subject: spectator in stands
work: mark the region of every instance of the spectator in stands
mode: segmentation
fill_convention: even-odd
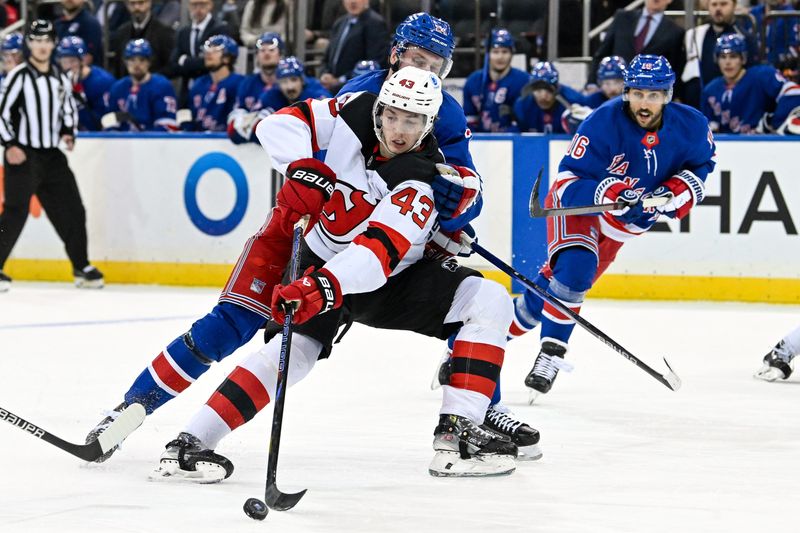
[[[236,144],[247,142],[257,142],[253,133],[264,96],[276,83],[276,69],[280,60],[285,47],[283,41],[278,33],[266,32],[256,41],[256,61],[259,71],[245,77],[238,88],[235,106],[228,117],[228,136]]]
[[[247,0],[243,12],[239,35],[242,43],[249,48],[253,46],[261,35],[266,32],[271,32],[284,36],[288,17],[288,6],[286,0]]]
[[[131,19],[119,27],[110,38],[110,48],[115,54],[112,70],[117,77],[121,77],[127,72],[126,62],[123,58],[125,48],[130,41],[144,38],[148,43],[152,52],[149,62],[149,71],[169,76],[170,59],[175,43],[175,32],[153,16],[152,0],[126,0],[126,8],[130,11]]]
[[[703,90],[702,101],[702,110],[709,122],[710,129],[715,132],[748,134],[761,132],[800,135],[800,85],[787,80],[772,65],[757,65],[747,68],[747,47],[744,38],[737,34],[726,34],[717,39],[715,52],[722,75],[709,83]]]
[[[5,76],[5,74],[24,61],[22,46],[23,36],[18,31],[4,36],[1,47],[2,51],[2,75],[0,79]]]
[[[110,88],[116,80],[110,73],[98,66],[87,64],[86,59],[87,53],[85,44],[81,38],[76,36],[69,36],[62,38],[56,49],[55,56],[62,70],[66,73],[72,84],[74,98],[78,108],[78,130],[83,131],[99,131],[101,127],[101,118],[107,111],[107,105]]]
[[[228,34],[238,40],[240,32],[241,19],[244,6],[243,0],[223,0],[222,2],[215,0],[215,5],[213,10],[216,23],[219,25],[225,25],[228,29]]]
[[[109,102],[109,112],[102,120],[104,130],[127,131],[173,131],[177,129],[176,118],[176,96],[173,86],[167,78],[157,73],[151,73],[150,66],[154,53],[148,41],[144,39],[136,39],[127,43],[123,51],[123,55],[129,75],[117,81],[111,88]]]
[[[758,52],[758,46],[754,35],[743,30],[736,21],[735,11],[737,6],[735,0],[708,0],[709,22],[688,30],[685,35],[686,64],[681,77],[684,85],[681,97],[683,103],[690,105],[699,109],[703,86],[721,74],[714,56],[714,49],[717,38],[724,34],[737,33],[744,36],[747,46],[747,51],[751,64],[757,62]]]
[[[516,102],[514,106],[514,112],[519,132],[566,133],[561,117],[570,105],[574,103],[585,105],[585,98],[578,91],[559,83],[559,73],[550,62],[539,62],[533,67],[530,79],[530,83],[523,91],[523,95]]]
[[[96,17],[91,13],[86,4],[85,0],[61,0],[63,16],[54,23],[58,39],[73,35],[79,37],[84,41],[86,48],[85,62],[90,65],[95,61],[102,65],[102,56],[103,52],[101,27]]]
[[[771,64],[776,65],[787,59],[792,53],[792,48],[796,50],[800,42],[800,35],[797,30],[800,19],[793,17],[780,17],[767,20],[765,43],[766,43],[766,60]],[[743,25],[745,29],[759,36],[766,15],[783,11],[791,11],[795,9],[790,0],[764,0],[755,5],[750,9],[750,13],[756,20],[756,29],[752,28],[750,21],[746,21]]]
[[[101,28],[107,27],[109,32],[112,33],[118,29],[121,25],[130,20],[130,15],[129,11],[123,3],[119,2],[112,2],[101,0],[97,0],[93,2],[94,6],[94,14],[100,24]]]
[[[212,12],[213,2],[209,0],[189,0],[188,3],[191,22],[178,30],[176,38],[176,44],[171,57],[171,68],[170,72],[172,76],[181,78],[181,85],[179,93],[179,106],[184,107],[188,104],[189,86],[191,81],[207,73],[203,51],[203,43],[212,36],[229,34],[227,26],[217,24],[213,21]]]
[[[385,66],[386,57],[389,51],[389,33],[384,19],[376,12],[369,7],[369,0],[342,0],[347,13],[335,22],[331,31],[330,42],[323,59],[323,72],[320,81],[326,89],[333,93],[346,81],[346,76],[359,60],[374,60]]]
[[[214,35],[207,40],[203,46],[203,57],[205,66],[209,73],[196,79],[190,91],[190,105],[191,117],[189,121],[185,110],[177,116],[180,129],[194,131],[227,131],[227,119],[235,103],[239,86],[245,77],[233,71],[233,66],[238,56],[238,46],[232,38],[226,35]]]
[[[643,9],[632,11],[618,11],[605,37],[594,55],[589,82],[596,83],[596,70],[601,59],[607,56],[619,55],[628,63],[637,54],[652,54],[664,56],[676,72],[682,72],[685,61],[685,54],[683,50],[683,40],[684,30],[675,23],[664,16],[664,12],[673,0],[645,0]]]
[[[516,130],[513,114],[513,107],[522,90],[529,83],[530,75],[524,71],[511,67],[511,62],[514,51],[514,39],[506,29],[496,29],[491,32],[483,68],[472,73],[465,82],[463,93],[463,106],[468,125],[473,132],[503,132]]]

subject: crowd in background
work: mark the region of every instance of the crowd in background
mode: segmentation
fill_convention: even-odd
[[[332,96],[351,77],[387,67],[393,32],[374,0],[310,0],[309,23],[304,35],[308,57],[292,57],[288,44],[295,2],[288,0],[188,0],[189,22],[181,26],[179,0],[135,0],[115,1],[63,0],[38,6],[38,15],[52,18],[59,37],[56,60],[70,75],[81,112],[79,129],[91,131],[227,131],[233,142],[254,142],[253,127],[261,117],[299,100]],[[595,44],[586,87],[572,89],[560,82],[556,64],[538,61],[545,33],[546,1],[528,0],[526,14],[536,20],[519,20],[514,11],[521,2],[505,1],[505,23],[487,17],[477,38],[470,10],[457,9],[454,0],[431,1],[433,13],[451,22],[457,47],[476,43],[486,50],[483,67],[476,71],[468,53],[454,57],[451,77],[467,77],[462,100],[470,127],[477,132],[570,133],[592,109],[622,92],[625,66],[637,53],[665,55],[678,75],[674,99],[701,109],[715,103],[705,90],[720,76],[730,82],[757,66],[768,65],[789,82],[796,81],[800,28],[797,18],[768,18],[765,35],[760,34],[765,15],[798,8],[799,1],[771,0],[752,3],[732,0],[700,0],[697,7],[709,10],[709,17],[687,32],[681,25],[684,19],[665,16],[664,9],[683,9],[681,1],[646,0],[644,9],[621,11],[628,2],[592,2],[592,24],[613,16],[613,22]],[[10,34],[2,43],[5,71],[22,61],[24,43],[20,34]],[[771,83],[760,117],[776,111],[780,98],[797,96],[783,84]],[[718,132],[745,133],[779,131],[781,124],[732,125],[718,119]],[[5,0],[0,11],[0,25],[9,25],[20,16],[16,0]],[[390,17],[404,17],[419,10],[419,2],[395,0]],[[740,54],[743,68],[726,77],[719,54]],[[564,42],[574,44],[575,19],[558,27]],[[514,53],[524,53],[530,67],[527,71],[510,67]],[[720,49],[718,39],[731,33],[740,36],[745,48],[739,51],[739,40]],[[562,2],[562,18],[569,15],[576,2]],[[103,31],[108,31],[107,47],[103,45]],[[247,50],[248,61],[238,57]]]

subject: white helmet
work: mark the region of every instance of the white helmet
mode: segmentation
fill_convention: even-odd
[[[405,111],[419,114],[425,117],[424,127],[419,137],[414,145],[409,151],[418,147],[424,138],[432,129],[438,112],[443,100],[441,81],[437,75],[413,66],[407,66],[392,74],[383,84],[373,109],[373,119],[375,132],[378,139],[390,152],[394,153],[384,142],[382,131],[381,115],[385,107],[391,107]]]

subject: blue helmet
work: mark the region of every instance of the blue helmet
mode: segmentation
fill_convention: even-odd
[[[550,61],[537,62],[532,69],[530,81],[534,89],[538,87],[544,87],[557,89],[559,80],[559,73]]]
[[[14,32],[5,36],[2,42],[2,52],[18,52],[22,51],[22,44],[23,38],[22,34],[18,32]]]
[[[380,65],[376,61],[370,60],[362,60],[357,63],[354,67],[349,76],[349,78],[353,78],[365,74],[376,71],[381,70]]]
[[[492,30],[489,45],[490,48],[509,48],[513,52],[515,49],[515,42],[513,37],[507,29],[500,28]]]
[[[126,45],[123,54],[123,58],[126,60],[135,57],[139,57],[149,59],[153,56],[153,51],[150,43],[145,39],[136,39],[134,40],[130,40]]]
[[[420,12],[409,16],[397,26],[393,43],[399,55],[410,46],[422,48],[444,59],[444,64],[437,74],[442,78],[446,77],[452,65],[452,56],[455,45],[453,34],[449,24],[445,21],[424,12]]]
[[[223,55],[229,55],[234,61],[238,56],[238,46],[232,38],[226,35],[219,34],[210,37],[206,40],[203,46],[203,50],[206,51],[222,50]]]
[[[291,77],[304,77],[304,65],[294,56],[288,56],[280,60],[276,69],[276,78],[279,79]]]
[[[279,33],[273,32],[265,32],[260,36],[256,42],[256,49],[258,50],[265,46],[275,46],[283,53],[285,46],[284,42]]]
[[[747,49],[747,45],[743,36],[737,33],[721,35],[716,41],[714,52],[715,58],[718,59],[721,54],[727,53],[740,54],[746,63]]]
[[[633,89],[656,90],[671,91],[675,82],[676,76],[670,64],[665,57],[657,55],[645,54],[639,54],[630,63],[625,73],[625,89]]]
[[[81,59],[86,55],[87,49],[84,40],[77,36],[66,36],[59,41],[56,50],[56,58],[59,59],[65,57],[73,57]]]
[[[601,82],[605,80],[618,79],[624,80],[626,71],[627,69],[625,61],[622,57],[616,55],[604,57],[599,64],[597,70],[597,80]]]

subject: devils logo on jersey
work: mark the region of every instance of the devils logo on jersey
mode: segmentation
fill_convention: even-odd
[[[366,222],[378,203],[373,200],[367,198],[367,193],[354,187],[339,178],[335,189],[330,199],[324,206],[321,219],[321,229],[328,238],[337,243],[344,244],[352,240],[352,232]]]

